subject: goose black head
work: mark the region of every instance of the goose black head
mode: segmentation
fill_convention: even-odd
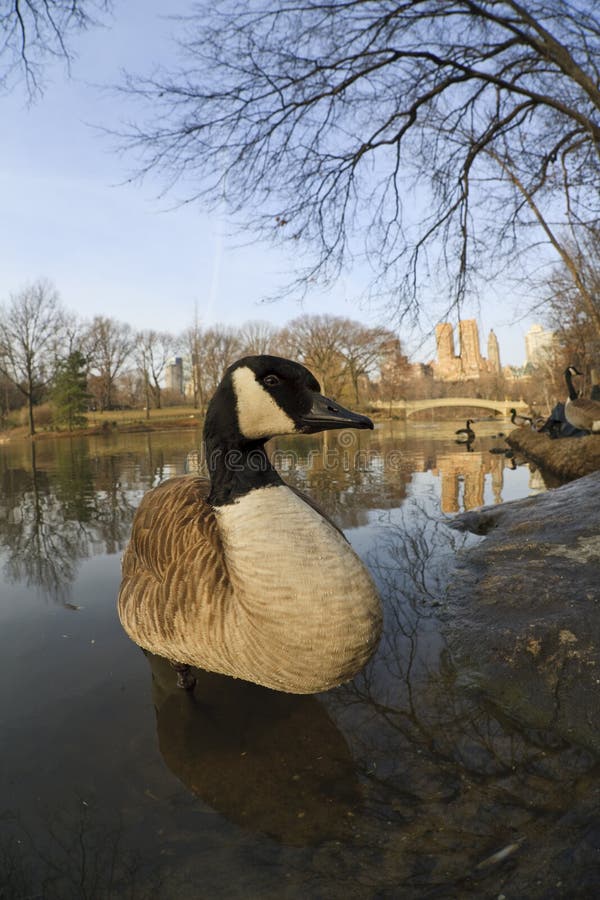
[[[373,429],[373,422],[367,417],[353,412],[320,394],[320,384],[305,366],[290,360],[270,355],[246,356],[230,366],[210,402],[205,425],[205,434],[208,442],[209,437],[230,445],[254,442],[262,443],[276,435],[300,433],[314,433],[325,430],[345,428]]]

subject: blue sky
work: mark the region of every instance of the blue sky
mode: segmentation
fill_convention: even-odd
[[[139,328],[165,329],[177,334],[192,323],[196,307],[202,324],[238,324],[256,318],[281,325],[300,313],[329,312],[374,324],[382,321],[375,312],[352,301],[357,289],[351,275],[341,280],[327,293],[315,292],[304,297],[302,304],[290,298],[266,304],[260,301],[288,280],[293,261],[281,251],[234,236],[222,213],[209,213],[197,205],[175,206],[173,198],[160,198],[162,183],[149,177],[144,183],[127,183],[135,161],[115,152],[115,140],[102,133],[99,128],[116,128],[132,114],[125,97],[99,86],[118,83],[123,69],[148,73],[154,62],[167,63],[174,58],[173,23],[162,17],[166,5],[155,0],[116,2],[114,18],[105,26],[74,37],[71,44],[77,55],[69,77],[62,62],[47,69],[44,97],[30,105],[22,87],[0,97],[2,136],[0,144],[0,302],[34,279],[46,277],[55,285],[66,307],[89,319],[96,313],[111,316]],[[503,363],[520,364],[524,361],[524,335],[534,320],[530,316],[511,324],[518,314],[501,290],[476,309],[465,309],[463,317],[478,317],[483,355],[491,326],[499,337]],[[433,354],[431,341],[423,343],[418,335],[400,334],[414,359],[425,361]],[[169,4],[169,14],[185,11],[190,3],[177,0]]]

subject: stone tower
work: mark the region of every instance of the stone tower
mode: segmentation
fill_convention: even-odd
[[[459,321],[460,348],[461,366],[464,377],[477,377],[487,368],[485,362],[480,353],[479,336],[477,323],[475,319],[467,319]]]
[[[452,324],[447,322],[436,325],[437,362],[440,364],[448,363],[455,358],[453,332],[453,328]]]
[[[501,374],[501,369],[500,354],[498,338],[497,337],[492,329],[489,334],[487,348],[488,369],[491,374]]]

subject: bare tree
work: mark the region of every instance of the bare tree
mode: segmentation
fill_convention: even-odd
[[[344,359],[347,372],[353,388],[355,402],[359,404],[359,386],[361,379],[366,380],[378,371],[386,348],[395,338],[393,332],[381,327],[369,327],[353,320],[343,319],[343,332],[341,340],[341,352]]]
[[[5,376],[0,370],[0,427],[4,427],[6,423],[7,417],[10,411],[19,407],[22,401],[22,396],[12,381]]]
[[[189,364],[189,380],[191,384],[192,396],[193,405],[195,409],[203,409],[205,405],[206,399],[203,394],[203,385],[200,377],[199,366],[201,357],[202,331],[197,313],[197,311],[194,316],[194,322],[184,332],[180,342],[186,351]]]
[[[177,345],[174,336],[166,332],[157,332],[153,330],[144,330],[137,333],[134,340],[134,358],[142,376],[145,388],[146,408],[146,414],[148,418],[152,398],[157,409],[161,409],[161,388],[160,381],[165,371],[169,359],[173,357]]]
[[[241,348],[239,335],[236,329],[225,326],[215,326],[203,332],[199,346],[198,367],[198,374],[203,398],[209,398],[214,392],[226,369],[230,365],[239,357]]]
[[[34,405],[40,400],[43,391],[53,376],[65,322],[65,316],[56,290],[48,281],[40,280],[10,297],[8,304],[0,310],[0,371],[18,390],[25,400],[28,411],[29,433],[35,434]]]
[[[0,10],[0,89],[9,89],[15,81],[23,80],[29,97],[33,98],[42,92],[42,80],[44,64],[52,58],[62,58],[69,66],[73,56],[68,42],[72,34],[96,24],[96,15],[107,11],[111,4],[108,0],[7,0]]]
[[[286,354],[301,361],[310,369],[320,382],[322,390],[325,394],[334,394],[341,390],[344,380],[344,361],[342,353],[344,334],[344,318],[325,314],[321,315],[310,315],[306,314],[291,321],[282,331],[280,337],[281,346]]]
[[[597,329],[593,315],[590,311],[590,303],[600,318],[600,230],[589,233],[583,247],[569,246],[569,254],[576,262],[583,290],[573,280],[567,266],[562,262],[557,265],[545,282],[544,305],[547,323],[555,333],[563,353],[558,358],[557,365],[564,369],[564,363],[575,363],[588,375],[592,369],[600,367],[600,333]],[[561,387],[565,385],[560,371]]]
[[[270,354],[276,354],[277,348],[278,330],[268,322],[262,321],[248,321],[240,328],[240,352],[247,355]]]
[[[131,357],[134,345],[131,328],[128,324],[119,322],[111,318],[100,316],[95,316],[84,338],[85,354],[89,362],[91,376],[89,383],[90,390],[96,398],[98,404],[102,410],[113,408],[116,380]]]
[[[533,250],[538,263],[540,242],[548,243],[561,255],[564,231],[591,226],[599,217],[600,93],[598,60],[600,52],[600,7],[585,0],[305,0],[245,0],[201,1],[186,20],[181,68],[144,79],[130,77],[126,87],[148,103],[149,113],[125,138],[142,155],[141,172],[162,168],[171,185],[183,176],[191,196],[214,202],[225,198],[234,213],[244,213],[259,235],[309,243],[315,258],[298,276],[302,284],[332,280],[356,253],[364,253],[372,264],[378,295],[385,291],[399,313],[418,312],[421,286],[437,275],[449,301],[459,303],[478,275],[487,276],[518,254]]]

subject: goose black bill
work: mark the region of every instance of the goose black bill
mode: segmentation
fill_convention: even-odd
[[[374,429],[373,421],[366,416],[351,411],[332,400],[317,393],[314,397],[311,409],[301,417],[299,432],[304,433],[315,433],[320,431],[346,428],[369,429]]]

